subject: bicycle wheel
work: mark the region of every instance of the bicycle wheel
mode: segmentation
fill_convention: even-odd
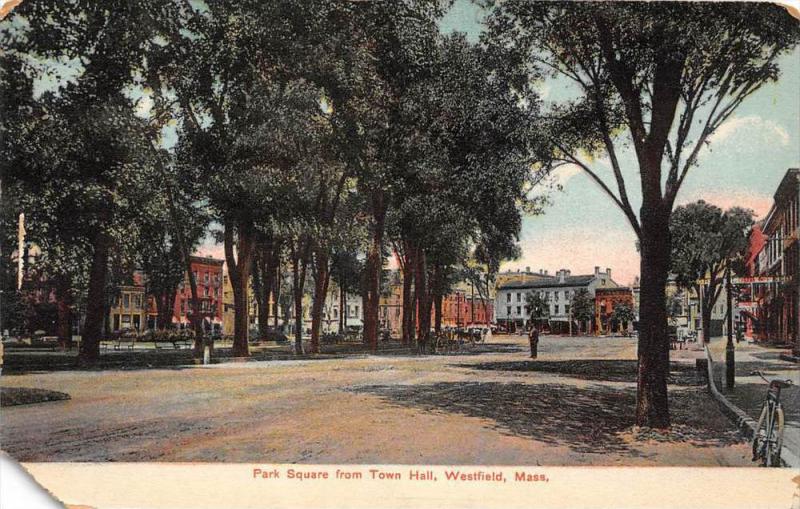
[[[765,466],[765,443],[767,436],[767,429],[762,429],[766,424],[768,409],[768,405],[766,402],[762,407],[761,413],[754,431],[752,446],[752,461],[756,461],[760,459],[762,466]]]
[[[783,439],[784,425],[784,413],[782,408],[778,406],[775,411],[775,416],[774,420],[776,429],[773,430],[772,439],[770,442],[767,453],[768,453],[768,466],[780,467],[781,463],[780,459]]]

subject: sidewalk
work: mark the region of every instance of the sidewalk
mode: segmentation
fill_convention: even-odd
[[[755,370],[761,371],[767,379],[790,379],[795,385],[782,391],[781,400],[785,415],[784,446],[797,457],[800,457],[800,385],[800,365],[782,360],[779,358],[783,350],[764,347],[743,342],[737,344],[735,353],[736,369],[735,387],[729,391],[725,386],[725,348],[726,340],[722,338],[711,338],[710,350],[714,363],[714,375],[716,387],[731,403],[739,408],[754,420],[758,420],[765,397],[768,386],[759,376],[749,376]]]

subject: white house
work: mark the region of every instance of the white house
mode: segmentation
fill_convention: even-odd
[[[555,332],[568,329],[570,318],[570,305],[573,297],[578,290],[585,289],[593,299],[597,287],[616,287],[620,286],[611,278],[611,269],[607,268],[605,272],[601,272],[600,267],[596,266],[593,274],[579,275],[571,275],[571,271],[567,269],[561,269],[553,276],[547,276],[534,281],[510,281],[498,287],[495,302],[495,322],[515,330],[524,327],[529,318],[529,311],[526,304],[526,295],[537,293],[550,304],[550,322]]]

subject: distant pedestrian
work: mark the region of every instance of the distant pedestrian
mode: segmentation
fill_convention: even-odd
[[[537,358],[539,337],[539,331],[534,324],[529,331],[529,337],[531,357],[533,359]]]

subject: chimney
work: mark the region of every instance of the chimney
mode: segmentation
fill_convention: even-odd
[[[558,279],[560,283],[563,283],[565,280],[565,276],[566,270],[564,269],[560,269],[558,272]]]
[[[542,275],[544,274],[543,268],[542,270],[540,267],[539,272],[539,274]]]
[[[530,273],[530,266],[526,266],[525,271],[526,273]]]
[[[611,278],[611,268],[607,268],[606,271],[607,276],[610,280]]]
[[[594,276],[597,277],[599,276],[600,272],[600,268],[599,266],[595,266],[594,269]]]
[[[634,286],[636,287],[640,286],[640,278],[639,276],[635,276],[634,281]]]
[[[571,275],[571,270],[567,269],[565,271],[565,276],[568,277]]]
[[[544,275],[547,276],[548,274],[548,270],[545,269],[544,271]]]

